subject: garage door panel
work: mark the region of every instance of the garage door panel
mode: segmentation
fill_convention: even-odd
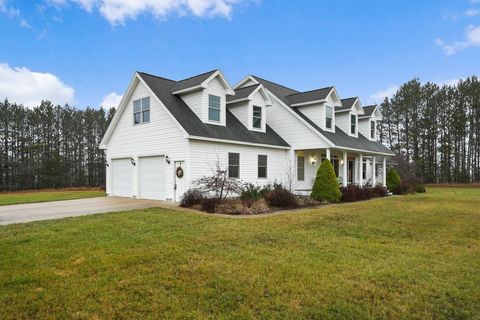
[[[131,161],[128,157],[124,159],[116,159],[112,160],[112,195],[116,196],[127,197],[132,197],[132,187],[133,171]]]
[[[144,157],[140,158],[139,179],[140,197],[144,199],[148,199],[165,200],[165,161],[163,156],[157,156],[153,157]]]

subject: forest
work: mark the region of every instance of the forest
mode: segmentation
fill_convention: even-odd
[[[103,151],[98,148],[100,142],[115,112],[113,108],[109,110],[88,108],[82,110],[67,106],[54,106],[50,101],[43,101],[38,107],[29,108],[4,100],[0,105],[0,191],[12,191],[30,189],[42,189],[76,187],[105,187],[105,159]]]
[[[428,82],[422,84],[419,79],[414,79],[402,85],[392,98],[386,98],[381,105],[383,120],[379,128],[381,141],[412,164],[415,175],[422,179],[427,183],[461,183],[480,182],[480,81],[475,75],[450,85],[438,85],[434,83]]]
[[[103,151],[98,148],[101,139],[115,113],[115,109],[94,108],[78,109],[67,105],[63,106],[55,105],[48,101],[43,101],[38,107],[30,108],[6,101],[0,102],[0,191],[12,191],[30,189],[77,187],[105,187],[105,159]],[[391,98],[386,98],[380,105],[383,117],[378,129],[380,140],[412,165],[412,169],[417,177],[427,183],[459,183],[480,182],[480,80],[473,76],[452,85],[439,85],[429,82],[421,83],[419,79],[414,79],[402,85]]]

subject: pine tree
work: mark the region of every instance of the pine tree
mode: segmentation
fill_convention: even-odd
[[[331,162],[325,159],[318,168],[315,181],[312,189],[311,196],[313,198],[320,201],[335,202],[339,202],[341,198],[341,194],[338,182]]]

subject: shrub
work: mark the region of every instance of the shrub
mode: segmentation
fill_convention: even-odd
[[[421,184],[417,184],[416,187],[416,192],[419,193],[425,193],[426,191],[425,186]]]
[[[314,199],[309,196],[297,196],[296,198],[298,206],[299,207],[311,207],[318,206],[322,204],[323,203],[319,201]]]
[[[269,192],[273,190],[272,186],[269,184],[262,186],[259,192],[261,196],[261,197],[265,197],[265,195]]]
[[[340,201],[342,195],[340,191],[339,185],[336,178],[333,166],[326,158],[320,166],[317,172],[315,181],[312,189],[311,196],[314,199],[319,201],[336,202]]]
[[[344,202],[352,202],[370,199],[371,197],[369,188],[363,188],[356,185],[347,185],[346,187],[342,187],[340,188],[342,196],[341,197],[341,201]]]
[[[412,194],[416,193],[416,185],[407,181],[402,181],[397,189],[393,190],[393,193],[399,195]]]
[[[263,187],[253,185],[252,183],[247,183],[249,184],[246,184],[241,192],[240,198],[247,207],[251,207],[253,203],[257,201],[262,197],[260,192],[262,188]]]
[[[225,214],[234,215],[239,215],[244,214],[248,210],[247,209],[242,202],[238,199],[229,199],[217,204],[215,210],[216,212]]]
[[[280,185],[276,185],[273,190],[265,194],[265,199],[270,206],[274,207],[289,208],[293,208],[297,207],[297,202],[294,194],[289,191],[285,189]]]
[[[396,190],[400,187],[401,181],[400,177],[396,170],[394,168],[390,168],[387,173],[386,179],[387,189],[395,193]]]
[[[198,189],[189,189],[184,193],[180,203],[181,208],[182,207],[191,207],[202,202],[203,198],[203,193]]]
[[[372,197],[384,197],[388,195],[388,191],[387,188],[380,185],[378,185],[376,186],[370,190]]]
[[[218,204],[219,204],[220,200],[218,198],[212,197],[214,198],[204,198],[201,203],[201,207],[203,211],[205,211],[209,213],[214,213]]]

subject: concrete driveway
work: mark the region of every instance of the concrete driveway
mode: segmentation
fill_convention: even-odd
[[[137,209],[141,209],[153,207],[173,207],[174,203],[169,203],[153,200],[145,200],[116,197],[100,197],[94,198],[36,203],[0,206],[0,225],[4,225],[16,223],[22,223],[35,221],[56,219],[101,213]]]

